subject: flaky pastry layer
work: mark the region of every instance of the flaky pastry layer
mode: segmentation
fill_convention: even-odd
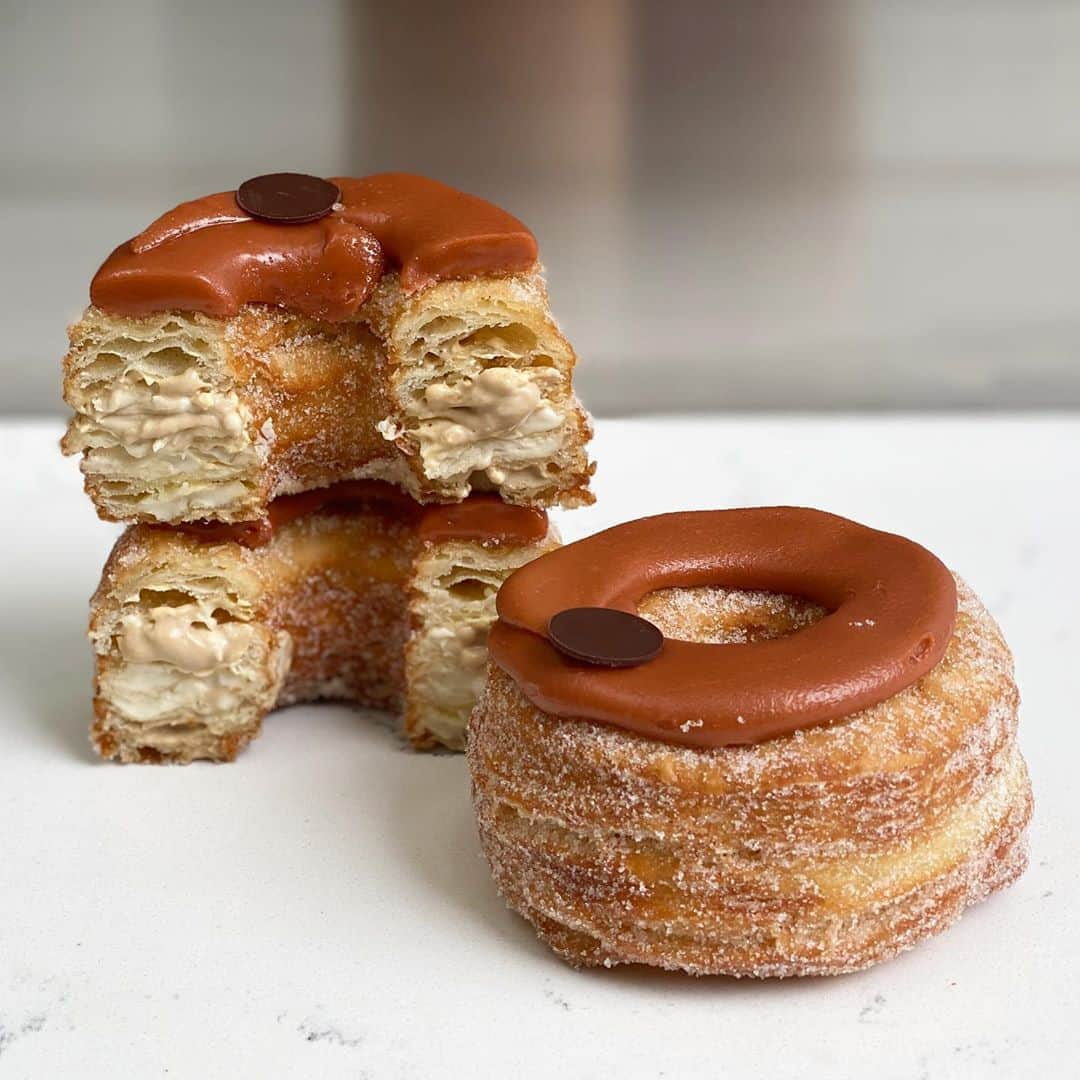
[[[90,308],[69,332],[71,347],[64,361],[64,397],[75,413],[63,442],[65,453],[81,453],[86,488],[102,516],[110,520],[171,523],[204,520],[235,522],[259,518],[272,498],[349,479],[371,478],[395,483],[421,502],[457,502],[473,491],[496,491],[505,501],[534,507],[590,503],[589,422],[572,390],[573,351],[552,318],[540,274],[439,283],[409,294],[392,274],[385,277],[353,323],[325,323],[267,305],[249,305],[231,319],[175,311],[131,319]]]
[[[142,525],[129,528],[114,547],[91,605],[90,633],[96,660],[93,742],[102,756],[126,762],[189,762],[196,759],[229,760],[259,732],[263,717],[273,708],[303,701],[335,699],[398,713],[414,746],[462,748],[465,721],[483,682],[487,631],[494,618],[494,594],[508,572],[558,543],[553,533],[539,543],[421,541],[413,526],[392,514],[374,511],[314,512],[278,528],[268,545],[252,549],[235,542],[211,542],[177,530]]]
[[[500,891],[558,953],[575,965],[641,963],[695,973],[762,977],[848,972],[885,960],[950,924],[968,906],[1015,879],[1027,864],[1024,831],[1032,808],[1030,782],[1015,740],[1018,701],[1010,654],[996,625],[975,596],[961,582],[957,627],[944,659],[920,681],[891,699],[839,722],[750,746],[700,750],[650,741],[618,728],[546,715],[529,703],[512,680],[494,664],[469,726],[469,757],[480,838]],[[733,643],[791,632],[821,616],[821,610],[794,598],[711,589],[672,589],[645,598],[640,610],[673,637]]]

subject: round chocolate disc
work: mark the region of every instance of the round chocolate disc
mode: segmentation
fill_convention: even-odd
[[[653,659],[661,652],[664,639],[662,632],[654,625],[641,617],[618,609],[595,607],[577,607],[563,610],[553,615],[548,624],[548,635],[551,642],[559,651],[572,658],[593,665],[616,668],[637,666]]]
[[[319,177],[295,173],[274,173],[248,179],[237,189],[235,197],[239,207],[251,216],[276,223],[297,224],[314,221],[329,214],[340,198],[340,190],[332,183]]]

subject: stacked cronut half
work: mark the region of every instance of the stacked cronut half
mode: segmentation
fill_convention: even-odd
[[[413,745],[462,747],[465,722],[482,685],[496,590],[509,572],[558,544],[544,510],[591,503],[586,445],[591,429],[572,389],[573,351],[551,317],[533,236],[518,220],[491,204],[424,178],[395,173],[355,179],[276,174],[176,207],[110,255],[92,282],[91,305],[70,332],[63,393],[75,413],[62,446],[81,455],[87,493],[104,519],[128,523],[107,562],[91,605],[90,634],[97,660],[92,741],[102,756],[128,762],[229,760],[259,731],[263,716],[278,705],[317,699],[338,699],[397,712]]]

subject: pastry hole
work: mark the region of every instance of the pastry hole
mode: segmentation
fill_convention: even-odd
[[[94,360],[84,366],[81,373],[93,379],[101,380],[110,379],[119,374],[124,369],[124,361],[114,353],[100,353]]]
[[[452,597],[460,601],[467,602],[483,601],[495,591],[495,586],[490,583],[474,578],[466,578],[448,586],[447,591]]]
[[[505,356],[524,356],[537,346],[537,335],[523,324],[513,323],[504,326],[486,327],[477,330],[461,338],[459,344],[476,353],[497,354]]]
[[[474,492],[489,492],[498,490],[498,485],[492,481],[485,470],[475,470],[469,474],[468,483]]]
[[[442,316],[425,323],[418,332],[417,336],[425,339],[433,337],[444,338],[459,333],[465,328],[466,324],[462,319],[452,316]]]
[[[189,594],[180,590],[163,590],[141,589],[138,600],[141,605],[148,607],[178,607],[194,603],[194,597]]]
[[[742,644],[785,637],[814,624],[827,614],[826,609],[808,599],[780,593],[723,589],[716,585],[688,588],[677,587],[657,590],[648,594],[639,601],[638,614],[658,627],[668,639],[711,644]]]
[[[158,349],[148,353],[143,362],[143,366],[153,369],[153,375],[160,377],[165,377],[171,375],[183,375],[193,367],[193,355],[177,347],[170,348]]]

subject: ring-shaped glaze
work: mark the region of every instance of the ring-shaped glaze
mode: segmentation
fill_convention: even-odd
[[[750,744],[847,716],[897,694],[927,673],[942,658],[953,631],[957,591],[951,573],[933,554],[910,540],[813,509],[775,507],[666,514],[622,524],[546,555],[515,572],[501,588],[489,648],[492,659],[514,679],[528,699],[547,713],[610,723],[658,740],[698,747]],[[829,613],[818,622],[787,637],[744,644],[713,644],[667,639],[658,658],[635,668],[606,669],[575,662],[558,652],[547,639],[547,621],[561,609],[580,606],[610,607],[636,613],[640,599],[656,589],[701,585],[799,595],[825,607]]]

